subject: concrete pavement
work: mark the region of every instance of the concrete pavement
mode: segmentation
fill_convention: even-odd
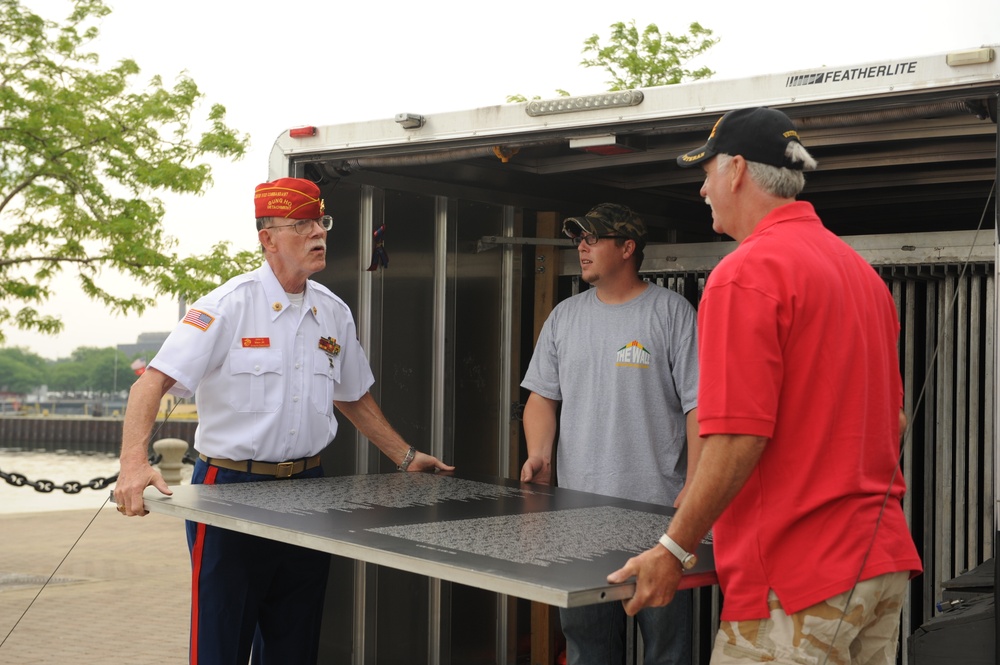
[[[0,662],[21,665],[45,665],[125,663],[129,665],[179,665],[186,663],[190,596],[190,566],[182,519],[152,513],[142,518],[122,518],[111,503],[99,510],[85,510],[0,514],[0,648]],[[55,568],[56,575],[31,603]]]

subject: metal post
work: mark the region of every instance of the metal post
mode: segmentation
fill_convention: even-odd
[[[365,665],[369,660],[367,650],[367,619],[368,569],[364,561],[354,561],[353,639],[352,665]],[[359,343],[371,359],[372,318],[371,313],[372,273],[365,271],[360,274],[358,285],[358,305],[355,313]],[[359,218],[359,265],[364,266],[371,256],[373,239],[370,230],[373,226],[374,208],[374,191],[369,185],[361,188],[361,196]],[[369,446],[367,438],[358,431],[355,443],[355,473],[362,474],[369,473]]]
[[[432,395],[431,408],[430,453],[440,458],[444,457],[444,444],[446,340],[447,310],[448,197],[438,196],[435,200],[435,230],[433,287],[434,291],[433,302]],[[427,661],[429,665],[442,662],[442,583],[440,579],[428,578],[428,646]]]
[[[994,644],[995,662],[1000,665],[1000,613],[996,607],[996,599],[1000,590],[1000,566],[995,558],[1000,550],[1000,490],[1000,456],[997,444],[997,438],[1000,434],[1000,409],[997,404],[1000,391],[1000,380],[996,380],[1000,373],[1000,346],[994,336],[994,380],[992,400],[994,411],[993,445],[994,453],[994,501],[995,537],[993,550],[994,560],[994,613],[995,617],[994,636]],[[1000,275],[1000,216],[996,198],[1000,195],[1000,135],[998,135],[994,173],[993,195],[994,199],[994,246],[995,250],[994,267],[994,283],[1000,286],[997,280]],[[1000,331],[1000,288],[995,288],[994,293],[996,299],[995,316],[995,328]]]
[[[512,402],[511,376],[512,310],[514,281],[513,259],[514,251],[513,246],[506,244],[503,248],[501,276],[501,319],[499,373],[500,380],[499,401],[501,414],[508,413],[507,409]],[[516,654],[510,654],[508,649],[509,619],[509,597],[504,594],[497,594],[496,607],[495,659],[498,665],[505,665],[514,662]],[[497,463],[498,475],[506,475],[510,466],[510,419],[505,417],[498,418],[497,447]],[[508,238],[513,235],[514,219],[514,208],[510,206],[503,206],[502,227],[503,236]]]

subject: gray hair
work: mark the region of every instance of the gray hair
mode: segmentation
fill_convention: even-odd
[[[256,218],[256,227],[258,231],[268,228],[276,223],[281,218],[271,217],[264,217],[260,218]],[[259,244],[259,248],[262,255],[266,255],[266,251],[262,241]]]
[[[751,161],[747,161],[747,167],[751,180],[767,193],[782,198],[794,198],[804,189],[805,181],[804,170],[813,170],[817,167],[817,163],[802,144],[796,141],[789,141],[787,145],[785,155],[792,163],[802,163],[802,170],[783,167],[778,167]],[[719,153],[717,170],[724,170],[732,159],[731,155]]]

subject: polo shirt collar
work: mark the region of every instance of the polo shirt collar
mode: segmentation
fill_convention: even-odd
[[[777,207],[772,210],[763,218],[756,225],[748,238],[752,236],[765,231],[769,228],[779,223],[793,221],[813,221],[818,222],[819,220],[811,203],[806,201],[796,201]]]

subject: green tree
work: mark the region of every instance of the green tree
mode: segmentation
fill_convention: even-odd
[[[86,370],[81,363],[73,361],[69,357],[55,361],[49,368],[47,386],[49,390],[69,394],[77,394],[86,392],[87,377]]]
[[[73,0],[71,14],[59,25],[25,9],[18,0],[0,0],[0,185],[0,343],[6,327],[54,333],[63,328],[58,316],[40,313],[38,307],[52,295],[51,278],[66,267],[74,268],[86,295],[118,313],[141,312],[160,295],[195,297],[260,261],[257,251],[230,252],[225,242],[205,256],[181,257],[175,253],[176,242],[163,229],[164,206],[157,192],[201,194],[211,185],[211,170],[204,158],[216,156],[238,159],[244,155],[249,139],[225,124],[225,108],[217,103],[198,116],[203,96],[193,79],[182,73],[169,89],[157,75],[140,90],[138,64],[127,58],[108,70],[100,67],[97,55],[86,50],[98,33],[94,24],[111,11],[101,0]],[[107,291],[104,280],[109,272],[127,276],[139,293],[121,296]]]
[[[693,70],[685,68],[684,63],[716,45],[719,40],[712,38],[712,31],[694,22],[688,28],[688,34],[677,37],[669,33],[661,34],[660,29],[652,22],[640,33],[633,20],[627,24],[619,22],[611,25],[611,36],[607,45],[601,44],[601,39],[595,34],[584,42],[583,52],[592,54],[579,63],[585,67],[602,67],[612,78],[605,82],[610,86],[609,90],[627,90],[679,83],[686,80],[693,81],[709,78],[715,73],[706,66]]]
[[[0,391],[18,394],[29,394],[46,383],[47,370],[45,359],[27,350],[15,347],[0,349]]]
[[[49,390],[78,394],[99,395],[109,395],[122,390],[127,390],[137,378],[130,366],[131,359],[113,347],[79,347],[72,352],[69,358],[59,359],[49,367]]]
[[[612,77],[607,83],[612,91],[676,84],[686,80],[698,80],[710,77],[715,73],[706,66],[693,70],[685,68],[686,62],[708,50],[719,41],[712,37],[713,32],[696,22],[690,24],[688,34],[675,36],[668,32],[663,34],[655,24],[650,24],[640,34],[634,20],[627,24],[620,22],[611,25],[611,34],[607,45],[601,43],[599,36],[595,34],[585,41],[584,54],[592,54],[580,63],[587,67],[601,67]]]
[[[687,34],[676,36],[668,32],[663,34],[655,24],[649,24],[640,34],[634,20],[628,23],[618,22],[611,25],[611,33],[607,44],[602,44],[600,37],[596,34],[585,40],[583,54],[591,54],[579,63],[585,67],[602,67],[612,78],[606,82],[609,91],[616,91],[675,84],[686,80],[690,81],[709,78],[715,73],[706,66],[692,70],[685,67],[686,62],[708,50],[719,41],[712,37],[713,32],[696,22],[690,24]],[[507,97],[507,102],[524,102],[529,100],[524,95],[516,94]],[[556,92],[560,96],[569,96],[567,92],[561,89]]]

